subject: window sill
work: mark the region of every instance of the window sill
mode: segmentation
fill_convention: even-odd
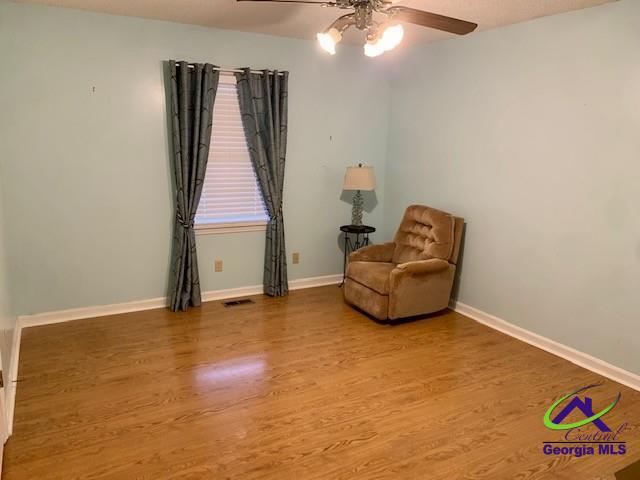
[[[194,228],[196,235],[203,235],[246,232],[266,231],[267,221],[259,221],[257,222],[241,222],[195,225]]]

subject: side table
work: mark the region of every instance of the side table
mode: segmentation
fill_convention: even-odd
[[[340,231],[344,233],[344,247],[343,270],[343,279],[340,285],[341,287],[346,277],[346,269],[348,254],[362,247],[369,245],[369,234],[376,231],[375,227],[364,225],[344,225],[340,227]]]

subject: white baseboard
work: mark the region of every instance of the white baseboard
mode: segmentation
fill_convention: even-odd
[[[231,298],[248,296],[261,294],[263,293],[263,289],[262,285],[256,285],[244,287],[234,288],[203,292],[201,293],[202,302],[208,302]]]
[[[212,291],[202,293],[202,301],[205,302],[245,296],[257,295],[263,293],[263,285],[254,285],[251,286]],[[334,274],[325,276],[311,277],[289,281],[289,291],[341,283],[342,279],[342,274]]]
[[[41,313],[30,315],[18,316],[18,327],[25,328],[58,323],[81,319],[91,318],[153,309],[165,307],[167,305],[167,301],[165,297],[106,305],[93,306],[64,310]]]
[[[64,322],[75,320],[148,310],[166,307],[168,302],[166,296],[150,299],[115,304],[94,306],[19,316],[17,324],[18,328],[25,328]],[[251,286],[202,292],[202,302],[213,301],[244,296],[255,295],[263,293],[262,285]],[[343,274],[335,274],[326,276],[312,277],[289,281],[289,290],[295,290],[341,283]]]
[[[5,390],[7,393],[7,401],[6,405],[7,411],[8,434],[11,435],[13,430],[13,423],[15,407],[16,394],[18,375],[19,357],[20,353],[21,333],[21,328],[17,320],[14,328],[12,342],[11,358],[9,368],[9,373],[7,385],[5,385]]]
[[[311,277],[295,280],[289,282],[289,289],[294,290],[310,288],[329,285],[338,284],[342,282],[343,278],[343,274],[335,274],[331,275],[321,276],[315,277]]]
[[[640,376],[592,356],[555,341],[512,324],[502,319],[460,302],[453,302],[451,308],[455,311],[489,327],[567,360],[579,366],[636,390],[640,392]]]

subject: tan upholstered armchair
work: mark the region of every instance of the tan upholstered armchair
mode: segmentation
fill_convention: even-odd
[[[419,205],[414,205],[407,208],[393,242],[365,247],[350,254],[344,287],[344,297],[347,302],[358,307],[379,320],[394,319],[430,313],[445,309],[449,303],[460,245],[464,220],[433,208]]]

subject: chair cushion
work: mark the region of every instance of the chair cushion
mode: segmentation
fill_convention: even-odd
[[[347,272],[347,277],[383,295],[389,295],[390,275],[391,271],[397,266],[393,263],[381,262],[352,261],[348,263]]]
[[[412,205],[407,208],[394,240],[396,247],[391,261],[397,264],[418,260],[424,260],[435,258],[450,260],[454,252],[454,240],[455,218],[449,214],[429,207],[418,205]]]

